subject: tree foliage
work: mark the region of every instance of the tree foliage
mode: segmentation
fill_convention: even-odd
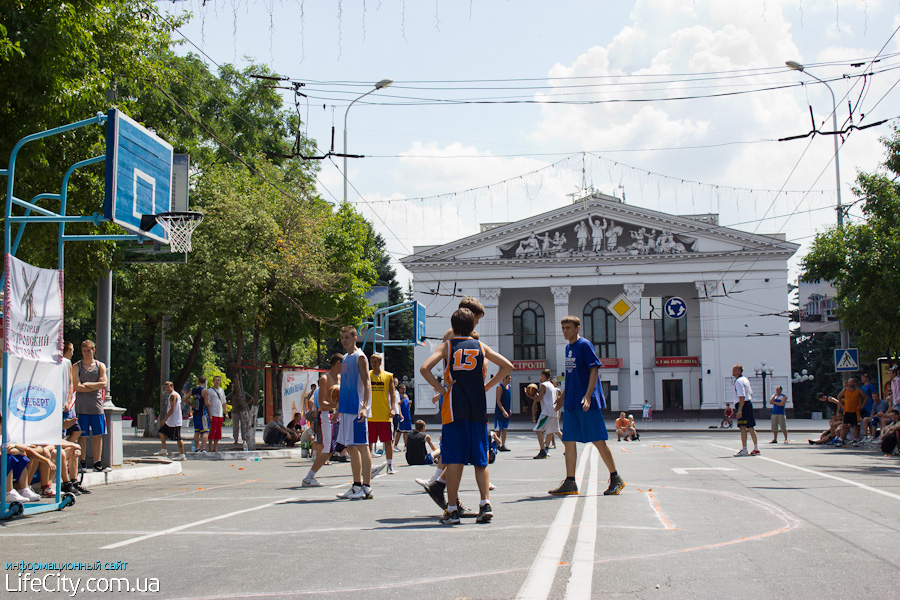
[[[859,347],[872,354],[896,355],[900,349],[900,280],[896,273],[896,266],[900,261],[900,131],[896,127],[891,137],[882,140],[887,149],[886,159],[881,168],[871,173],[859,173],[854,191],[861,204],[864,217],[863,222],[846,224],[842,229],[834,228],[816,236],[809,253],[804,259],[802,281],[809,282],[826,279],[836,288],[838,305],[837,314],[857,338]]]

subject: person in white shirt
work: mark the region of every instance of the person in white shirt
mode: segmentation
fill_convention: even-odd
[[[172,460],[185,460],[184,445],[181,435],[181,425],[182,421],[181,410],[181,396],[174,391],[174,384],[170,381],[165,381],[164,386],[166,398],[167,411],[161,420],[162,424],[159,428],[159,437],[161,444],[161,450],[154,454],[162,457],[167,455],[166,440],[168,439],[176,442],[180,451]]]
[[[202,391],[203,397],[209,413],[210,421],[209,425],[210,429],[208,440],[210,452],[218,452],[218,441],[222,439],[222,426],[224,418],[225,394],[221,387],[221,376],[213,376],[213,386]]]
[[[737,363],[733,368],[732,374],[735,378],[734,387],[734,400],[736,408],[736,417],[741,436],[742,448],[735,456],[754,456],[760,454],[755,429],[756,422],[752,402],[752,390],[748,379],[742,375],[743,367]],[[748,429],[754,445],[752,452],[747,452],[747,439]]]
[[[541,382],[536,393],[530,396],[535,400],[540,402],[540,412],[537,411],[537,401],[534,405],[533,414],[534,429],[539,443],[540,450],[534,459],[548,458],[547,446],[552,435],[560,433],[559,422],[554,404],[558,398],[556,389],[551,381],[552,373],[549,368],[541,371]]]

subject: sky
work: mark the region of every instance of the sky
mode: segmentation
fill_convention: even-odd
[[[838,129],[890,119],[887,123],[841,135],[839,157],[842,204],[852,204],[855,174],[875,171],[884,158],[883,138],[900,122],[900,4],[895,0],[557,0],[553,2],[525,0],[158,0],[160,12],[192,17],[180,30],[183,52],[201,52],[213,70],[219,64],[265,63],[279,75],[304,84],[298,106],[305,132],[323,149],[342,153],[345,111],[349,153],[365,157],[348,159],[348,198],[385,238],[402,284],[411,276],[395,261],[413,252],[414,247],[448,242],[478,232],[480,223],[513,221],[564,206],[590,188],[618,196],[628,204],[675,214],[718,213],[720,224],[753,233],[780,234],[802,246],[789,264],[792,279],[813,237],[837,222],[834,135],[817,135],[785,142],[780,138],[832,130],[833,96],[814,76],[827,81],[834,93]],[[337,202],[343,197],[343,161],[322,160],[317,186],[324,198]],[[347,106],[384,78],[394,84]],[[848,209],[848,222],[860,221],[859,204]],[[788,59],[805,65],[805,73],[786,68]],[[294,106],[294,93],[284,91],[287,104]]]

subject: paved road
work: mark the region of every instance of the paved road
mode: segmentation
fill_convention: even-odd
[[[145,578],[159,579],[159,598],[635,598],[817,598],[838,596],[897,597],[889,588],[900,563],[896,549],[900,503],[900,461],[867,450],[766,444],[760,457],[734,458],[736,435],[689,432],[646,436],[641,443],[611,443],[619,470],[629,484],[619,497],[602,497],[608,476],[597,454],[584,448],[579,458],[580,497],[554,498],[546,494],[565,474],[561,450],[546,460],[533,460],[537,442],[523,432],[510,436],[507,452],[491,468],[495,521],[483,526],[468,520],[453,528],[439,525],[437,508],[412,479],[431,475],[431,468],[401,466],[398,474],[376,478],[374,501],[338,501],[334,497],[349,485],[349,465],[326,466],[319,479],[328,487],[304,490],[298,485],[310,462],[284,459],[227,462],[187,461],[184,475],[106,486],[64,511],[0,524],[0,561],[128,561],[125,571],[73,572],[70,577],[127,577],[133,585],[147,585]],[[462,497],[471,506],[478,504],[472,475],[465,474]],[[6,570],[5,589],[11,592],[24,582],[19,571]],[[42,595],[26,591],[6,597],[28,598]]]

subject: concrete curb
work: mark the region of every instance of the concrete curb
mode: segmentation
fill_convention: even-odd
[[[156,464],[118,468],[108,472],[92,472],[84,473],[83,484],[88,487],[153,478],[170,475],[177,475],[182,473],[182,465],[178,462]]]
[[[246,460],[261,459],[284,458],[294,458],[298,459],[303,458],[302,453],[302,449],[298,448],[287,449],[246,451],[235,451],[211,453],[210,452],[198,453],[185,453],[186,459],[192,461],[197,460],[208,461],[231,460]]]

